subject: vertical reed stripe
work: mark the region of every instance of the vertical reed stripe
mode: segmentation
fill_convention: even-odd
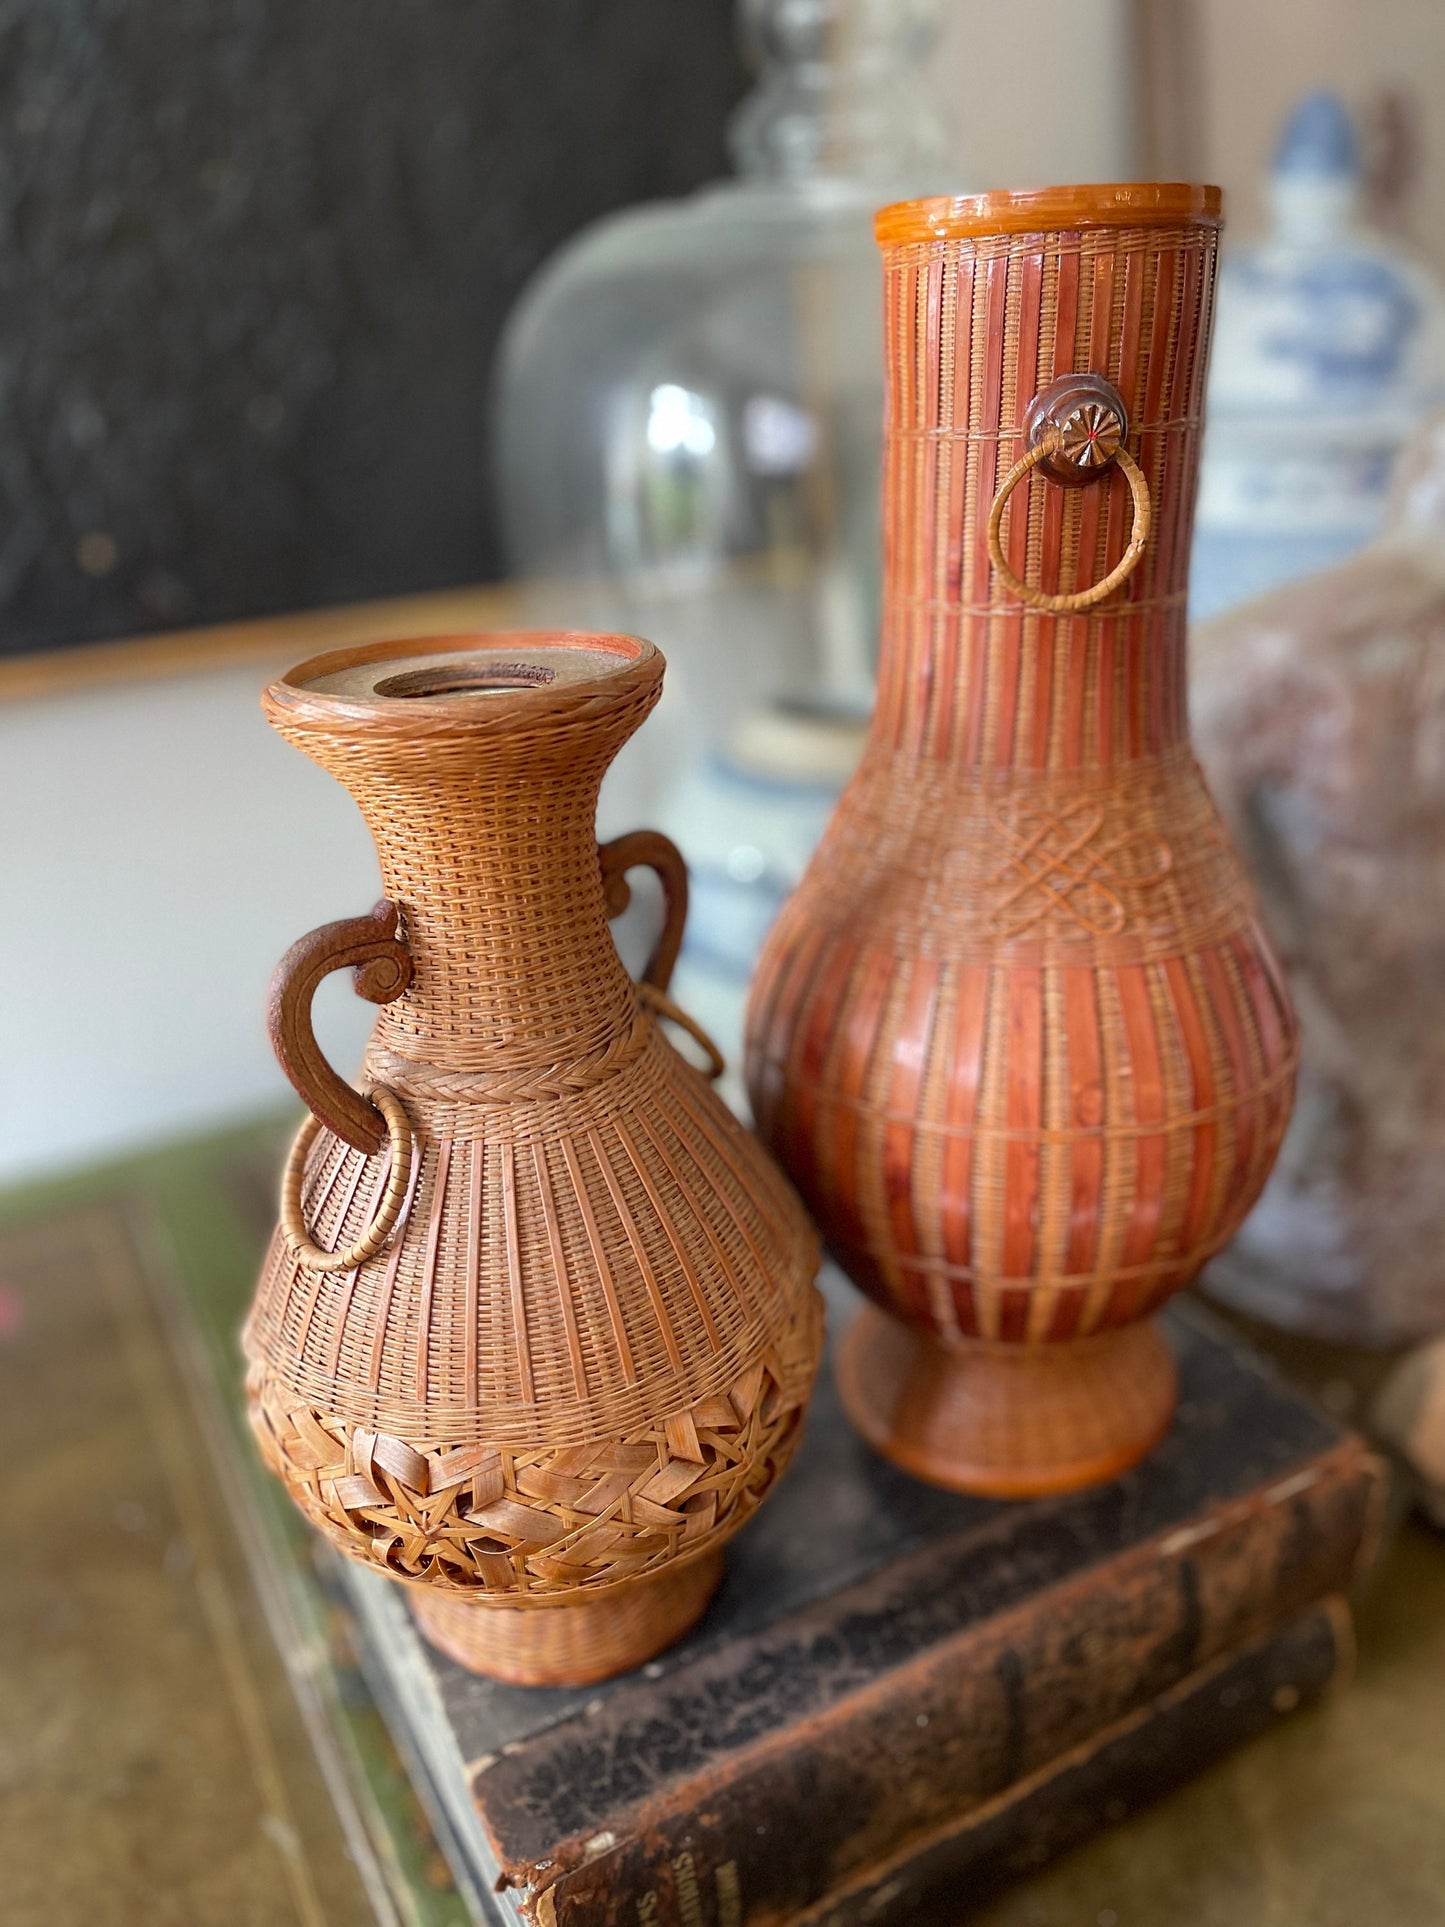
[[[1122,620],[1118,629],[1122,662],[1119,753],[1130,761],[1153,749],[1144,720],[1147,690],[1154,679],[1148,675],[1144,653],[1147,642],[1146,625],[1138,618]],[[1116,385],[1126,398],[1136,389],[1141,326],[1145,256],[1136,250],[1124,256],[1122,286],[1115,285],[1120,307]],[[1108,567],[1108,558],[1124,550],[1132,517],[1132,504],[1121,476],[1111,477],[1103,567]],[[1125,607],[1138,598],[1139,586],[1137,576],[1124,588]]]
[[[558,1219],[546,1151],[541,1139],[536,1139],[532,1148],[538,1195],[547,1236],[554,1280],[563,1320],[575,1392],[580,1397],[586,1397],[589,1390],[584,1356],[579,1333],[565,1248]],[[479,1223],[479,1211],[473,1220]]]
[[[466,1399],[473,1406],[479,1399],[480,1284],[485,1223],[485,1209],[486,1142],[479,1138],[469,1144],[468,1243],[464,1289],[463,1371]]]
[[[345,1274],[332,1313],[331,1333],[324,1364],[325,1371],[333,1375],[338,1367],[346,1322],[356,1290],[360,1271],[359,1267]],[[390,1178],[393,1159],[389,1143],[380,1161],[374,1184],[369,1197],[366,1222],[371,1222],[379,1208]],[[317,1274],[317,1282],[321,1282],[323,1274]],[[298,1352],[303,1349],[298,1343]]]
[[[1070,1217],[1064,1267],[1066,1277],[1086,1277],[1094,1268],[1097,1256],[1098,1202],[1103,1180],[1104,1141],[1096,1134],[1106,1115],[1101,1031],[1095,973],[1092,968],[1072,965],[1061,968],[1064,1015],[1064,1034],[1067,1039],[1071,1127],[1076,1134],[1072,1140]]]
[[[521,1401],[532,1405],[536,1399],[523,1277],[516,1190],[515,1151],[510,1141],[500,1145],[500,1158],[505,1247],[512,1329],[516,1348]]]
[[[860,943],[837,938],[819,964],[808,987],[809,1004],[795,1037],[786,1086],[786,1116],[780,1125],[785,1140],[799,1147],[799,1154],[806,1162],[808,1185],[824,1180],[818,1101],[829,1060],[834,1050],[839,1010],[860,954]]]
[[[804,926],[786,949],[787,966],[776,978],[776,993],[771,997],[764,1028],[751,1032],[761,1045],[762,1071],[754,1093],[754,1107],[761,1125],[770,1130],[782,1123],[778,1110],[796,1075],[795,1053],[801,1042],[801,1034],[794,1025],[797,1013],[810,988],[819,958],[831,936],[823,926]],[[783,1082],[769,1073],[770,1066],[783,1066]]]
[[[1183,1127],[1193,1107],[1193,1077],[1171,987],[1161,960],[1153,960],[1144,967],[1163,1072],[1163,1122],[1161,1150],[1164,1161],[1161,1214],[1152,1258],[1156,1261],[1152,1284],[1141,1308],[1149,1312],[1188,1279],[1189,1271],[1181,1266],[1183,1228],[1187,1212],[1192,1134]]]
[[[374,1214],[374,1206],[368,1208],[364,1215],[358,1217],[353,1228],[352,1216],[370,1161],[368,1157],[353,1154],[351,1160],[351,1176],[336,1215],[336,1231],[333,1249],[358,1235]],[[391,1164],[391,1149],[389,1141],[381,1155],[381,1164],[388,1176]]]
[[[1180,1245],[1187,1252],[1201,1243],[1210,1224],[1214,1173],[1217,1159],[1217,1121],[1212,1114],[1216,1100],[1216,1083],[1207,1032],[1185,959],[1173,957],[1164,960],[1163,969],[1188,1065],[1190,1077],[1189,1105],[1197,1120],[1192,1131],[1192,1151]]]
[[[1174,360],[1170,378],[1168,407],[1171,419],[1198,419],[1196,377],[1207,342],[1201,337],[1199,309],[1204,287],[1200,249],[1190,249],[1182,255],[1182,298],[1176,311],[1173,340]],[[1161,565],[1178,574],[1181,588],[1187,580],[1189,519],[1192,514],[1193,477],[1198,469],[1193,435],[1187,448],[1176,435],[1167,439],[1165,473],[1162,484],[1167,493],[1162,518]],[[1183,614],[1180,610],[1175,629],[1176,660],[1165,666],[1182,679]]]
[[[579,1214],[582,1220],[595,1272],[604,1297],[614,1340],[625,1381],[636,1384],[639,1377],[628,1338],[605,1243],[599,1231],[574,1145],[569,1135],[561,1138],[561,1147],[572,1184]]]
[[[306,1175],[307,1182],[311,1179],[311,1167],[317,1167],[316,1187],[304,1203],[305,1218],[309,1223],[318,1224],[331,1198],[338,1180],[346,1164],[351,1147],[340,1137],[328,1141],[323,1137],[320,1157],[313,1154]],[[328,1171],[327,1166],[334,1153],[335,1160]]]
[[[1001,1291],[1007,1280],[1003,1264],[1008,1143],[1007,1131],[997,1129],[1005,1117],[1008,1098],[1008,1024],[1010,971],[1001,964],[989,967],[987,1000],[984,1012],[974,1106],[976,1112],[971,1159],[969,1242],[969,1279],[978,1333],[989,1340],[1000,1337]]]
[[[860,1103],[864,1096],[872,1057],[879,1043],[898,962],[886,950],[863,951],[837,1012],[835,1046],[825,1077],[831,1100],[821,1109],[817,1126],[819,1177],[824,1194],[837,1199],[836,1227],[842,1242],[853,1244],[867,1235],[859,1213],[867,1180],[860,1166]]]
[[[324,1286],[329,1280],[330,1274],[313,1271],[307,1274],[298,1263],[293,1288],[305,1287],[306,1293],[296,1334],[295,1347],[298,1357],[306,1358],[314,1316]],[[343,1275],[348,1279],[354,1277],[354,1272]]]
[[[973,1201],[974,1125],[982,1081],[985,1028],[993,975],[987,966],[965,965],[956,974],[954,1020],[949,1042],[944,1122],[946,1137],[942,1166],[939,1216],[943,1258],[962,1273],[970,1271],[973,1260]],[[963,1333],[977,1330],[976,1306],[967,1283],[955,1287],[955,1316]]]
[[[1167,1116],[1162,1059],[1146,971],[1142,966],[1120,966],[1114,973],[1124,1025],[1133,1102],[1133,1121],[1137,1127],[1134,1185],[1121,1253],[1121,1265],[1127,1273],[1138,1273],[1156,1252],[1164,1206],[1167,1175],[1167,1144],[1162,1130]],[[1137,1314],[1141,1292],[1138,1278],[1128,1276],[1116,1286],[1110,1319],[1120,1323]]]
[[[1093,971],[1102,1077],[1102,1095],[1099,1113],[1102,1163],[1098,1190],[1093,1205],[1095,1247],[1092,1268],[1087,1278],[1079,1325],[1081,1335],[1096,1329],[1105,1321],[1122,1262],[1122,1251],[1135,1184],[1136,1144],[1129,1127],[1133,1120],[1128,1080],[1130,1073],[1127,1040],[1116,973],[1113,969]]]
[[[708,1240],[720,1271],[729,1284],[745,1316],[755,1315],[756,1308],[740,1276],[730,1260],[723,1244],[708,1225],[694,1188],[684,1174],[678,1161],[667,1148],[661,1136],[645,1113],[641,1113],[637,1120],[644,1134],[665,1166],[697,1228]]]
[[[1086,721],[1088,713],[1093,651],[1088,617],[1079,616],[1062,618],[1055,632],[1061,643],[1065,659],[1066,694],[1060,744],[1061,766],[1068,769],[1079,769],[1086,762]]]
[[[1251,1060],[1237,1010],[1234,989],[1219,952],[1211,947],[1200,955],[1198,963],[1203,972],[1210,1011],[1223,1044],[1227,1070],[1227,1092],[1233,1100],[1234,1141],[1231,1173],[1227,1189],[1233,1194],[1243,1194],[1247,1189],[1254,1162],[1256,1129],[1253,1105],[1241,1101],[1252,1088]]]
[[[977,430],[989,438],[979,444],[978,483],[979,500],[991,499],[1001,477],[998,435],[1002,428],[1003,365],[1007,346],[1004,324],[1009,262],[1006,254],[989,259],[985,272],[986,306],[983,324],[988,351],[978,370]],[[970,623],[964,638],[969,677],[968,703],[963,751],[966,761],[977,763],[984,751],[984,721],[990,681],[993,627],[996,619],[992,614],[982,622]],[[981,599],[991,581],[992,569],[983,522],[975,528],[975,551],[972,575]]]
[[[917,1133],[911,1120],[918,1116],[923,1079],[934,1045],[934,1029],[939,1007],[940,965],[936,959],[918,959],[910,970],[902,1014],[890,1056],[882,1150],[883,1177],[890,1233],[894,1249],[902,1257],[917,1257],[921,1250],[914,1213],[914,1184],[913,1161]]]
[[[1113,362],[1112,298],[1116,255],[1110,250],[1092,250],[1088,263],[1087,309],[1081,313],[1081,329],[1087,314],[1087,342],[1078,365],[1116,374]],[[1116,612],[1112,620],[1091,622],[1091,643],[1097,659],[1094,761],[1105,766],[1118,754],[1114,731],[1117,712],[1116,660],[1122,622]],[[1099,574],[1102,537],[1108,526],[1108,507],[1124,479],[1114,470],[1099,482],[1076,491],[1079,499],[1079,531],[1070,588],[1079,588]]]
[[[598,1132],[594,1129],[588,1131],[587,1136],[646,1291],[669,1362],[675,1372],[683,1369],[682,1355],[658,1281],[610,1155]]]
[[[394,1238],[383,1276],[381,1291],[373,1313],[371,1346],[366,1384],[373,1393],[380,1390],[381,1363],[398,1271],[406,1244],[401,1232],[410,1221],[411,1211],[426,1160],[426,1146],[419,1139],[413,1146],[411,1169],[397,1233]]]
[[[1007,976],[1006,1115],[1008,1136],[1004,1165],[1003,1226],[1001,1273],[1004,1278],[1031,1278],[1038,1258],[1037,1236],[1043,1084],[1046,1069],[1043,1052],[1043,986],[1041,969],[1032,966],[1013,969]]]
[[[662,1199],[623,1117],[619,1115],[614,1124],[616,1134],[631,1167],[645,1191],[659,1226],[666,1234],[713,1350],[721,1349],[722,1340],[701,1279],[688,1247],[688,1242],[681,1237],[672,1212]],[[716,1242],[711,1233],[704,1231],[709,1254],[716,1255]],[[671,1159],[663,1159],[670,1178],[675,1181],[676,1171]]]
[[[334,1236],[330,1249],[345,1248],[348,1220],[370,1160],[364,1156],[352,1153],[352,1174],[337,1216]],[[311,1328],[316,1308],[327,1274],[312,1272],[309,1281],[309,1292],[304,1304],[295,1339],[295,1352],[304,1359],[307,1353]],[[389,1173],[390,1163],[390,1147],[388,1143],[381,1160],[382,1167]],[[382,1193],[378,1191],[375,1198],[378,1204]],[[338,1163],[338,1174],[343,1166]]]
[[[437,1145],[437,1161],[423,1257],[415,1369],[415,1395],[421,1401],[427,1397],[429,1389],[429,1356],[438,1249],[442,1226],[452,1148],[451,1139],[440,1139]]]
[[[992,763],[1003,770],[1012,766],[1015,754],[1015,734],[1019,721],[1025,604],[1015,602],[1001,615],[992,653],[997,673],[991,677],[989,712]],[[1028,257],[1009,263],[1006,328],[1014,343],[1013,366],[1006,370],[1000,357],[999,431],[1018,417],[1018,394],[1030,395],[1036,385],[1039,316],[1036,287],[1029,300]],[[1038,491],[1031,487],[1025,500],[1017,502],[1007,530],[1008,558],[1016,573],[1026,573],[1030,522],[1037,509]]]
[[[973,354],[973,329],[975,274],[972,254],[960,258],[951,272],[954,362],[941,373],[948,382],[951,396],[950,421],[956,433],[967,434],[971,423],[971,398],[970,383]],[[968,572],[965,513],[966,490],[970,487],[971,448],[966,442],[955,449],[955,459],[944,519],[946,557],[943,594],[946,600],[962,599],[966,592]]]
[[[1274,1155],[1274,1140],[1269,1130],[1267,1075],[1268,1070],[1248,986],[1241,972],[1233,943],[1224,943],[1214,954],[1231,989],[1239,1034],[1242,1041],[1244,1071],[1239,1088],[1247,1094],[1253,1132],[1251,1152],[1241,1193],[1250,1200],[1257,1195]]]
[[[1032,1292],[1025,1336],[1030,1343],[1046,1340],[1060,1311],[1061,1302],[1073,1293],[1064,1275],[1071,1206],[1072,1124],[1069,1053],[1061,970],[1054,964],[1040,966],[1042,982],[1042,1075],[1036,1277],[1037,1289]]]
[[[1240,935],[1232,940],[1230,947],[1253,1014],[1261,1051],[1261,1076],[1267,1078],[1270,1067],[1284,1060],[1294,1045],[1293,1025],[1286,1014],[1287,1008],[1280,997],[1277,974],[1261,959],[1259,944]],[[1261,1105],[1266,1134],[1271,1137],[1283,1127],[1287,1093],[1278,1087],[1264,1090]]]
[[[718,1186],[717,1191],[718,1198],[728,1212],[735,1227],[747,1246],[761,1277],[768,1277],[772,1262],[764,1253],[750,1223],[744,1206],[740,1205],[726,1186]],[[716,1146],[733,1177],[738,1178],[737,1166],[728,1154],[725,1146],[720,1140]],[[680,1100],[684,1109],[690,1108],[688,1101],[689,1095],[685,1088],[680,1087],[673,1095]],[[696,1166],[703,1180],[712,1183],[712,1175]]]

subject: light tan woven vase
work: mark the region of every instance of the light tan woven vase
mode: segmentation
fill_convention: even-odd
[[[268,720],[353,792],[376,841],[386,899],[368,916],[322,928],[293,947],[272,982],[271,1027],[279,1056],[312,1111],[287,1167],[282,1214],[245,1332],[251,1417],[265,1457],[307,1516],[342,1550],[405,1583],[428,1636],[471,1668],[522,1683],[581,1683],[639,1664],[698,1618],[721,1573],[720,1547],[761,1501],[793,1452],[821,1342],[815,1235],[768,1156],[657,1026],[686,911],[686,871],[667,839],[643,831],[598,850],[593,821],[603,771],[657,701],[664,663],[650,643],[618,635],[520,634],[433,639],[352,649],[305,662],[265,692]],[[310,1031],[310,996],[328,970],[354,966],[358,991],[381,1005],[358,1092],[329,1070]],[[658,870],[668,919],[641,986],[623,969],[608,928],[636,864]]]
[[[1106,1479],[1137,1460],[1166,1430],[1178,1394],[1170,1353],[1148,1317],[1234,1233],[1273,1164],[1293,1098],[1296,1026],[1247,884],[1189,747],[1185,690],[1185,597],[1220,210],[1217,189],[1142,184],[902,204],[878,216],[886,273],[885,589],[878,703],[867,751],[806,876],[766,943],[750,1004],[748,1072],[757,1123],[855,1282],[875,1301],[850,1330],[839,1374],[852,1420],[884,1453],[939,1484],[996,1495],[1039,1493]]]

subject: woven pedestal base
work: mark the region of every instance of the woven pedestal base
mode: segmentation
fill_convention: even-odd
[[[1167,1344],[1149,1320],[1069,1343],[1029,1346],[964,1342],[948,1348],[869,1305],[855,1318],[841,1345],[837,1371],[841,1398],[854,1427],[876,1450],[912,1475],[947,1489],[988,1497],[1025,1499],[1106,1482],[1135,1464],[1163,1437],[1178,1399],[1177,1371]]]
[[[591,1684],[638,1667],[678,1639],[700,1617],[722,1577],[723,1555],[720,1549],[651,1580],[606,1597],[575,1604],[526,1609],[488,1604],[422,1587],[411,1588],[413,1613],[430,1642],[468,1670],[511,1684],[534,1686],[578,1686]]]

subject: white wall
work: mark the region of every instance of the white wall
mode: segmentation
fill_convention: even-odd
[[[980,190],[1135,178],[1140,153],[1133,0],[946,0],[944,31],[938,53],[939,85],[951,109],[961,177]]]
[[[0,818],[6,825],[0,873],[19,997],[11,999],[0,1108],[0,1177],[24,1174],[284,1100],[287,1088],[271,1057],[262,1025],[269,969],[292,940],[316,923],[364,910],[379,893],[370,841],[344,793],[267,729],[257,708],[258,673],[233,669],[0,706]],[[353,1058],[370,1014],[331,997],[327,1035],[346,1062]]]

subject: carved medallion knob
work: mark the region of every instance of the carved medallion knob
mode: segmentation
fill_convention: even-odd
[[[1128,436],[1129,420],[1126,406],[1118,390],[1101,375],[1078,371],[1059,378],[1037,394],[1025,414],[1024,427],[1028,448],[1035,449],[1051,434],[1057,438],[1053,450],[1039,463],[1045,473],[1056,481],[1077,486],[1097,479],[1117,457]]]

